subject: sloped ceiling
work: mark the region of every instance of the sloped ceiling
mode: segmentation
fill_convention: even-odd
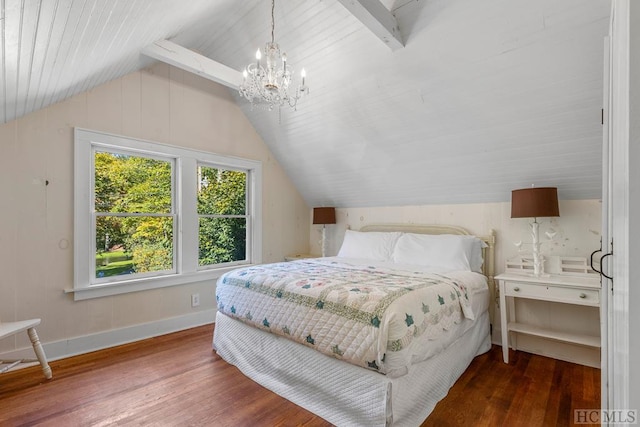
[[[297,111],[256,111],[234,93],[238,103],[311,206],[333,205],[343,207],[509,201],[511,189],[531,186],[558,186],[561,199],[599,198],[601,194],[601,112],[603,84],[603,39],[608,29],[610,2],[602,0],[382,0],[397,19],[406,47],[393,52],[336,0],[277,0],[275,12],[277,41],[295,68],[305,67],[310,94],[299,103]],[[155,40],[168,39],[240,71],[270,36],[270,2],[263,0],[2,0],[1,32],[0,121],[7,122],[153,63],[139,52]]]

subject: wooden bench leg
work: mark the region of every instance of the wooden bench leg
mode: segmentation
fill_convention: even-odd
[[[41,365],[44,376],[48,379],[52,379],[52,371],[47,361],[46,356],[43,349],[35,328],[29,328],[27,331],[37,358]]]

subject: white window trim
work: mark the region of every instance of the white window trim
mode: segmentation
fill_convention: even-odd
[[[247,264],[261,264],[262,257],[262,163],[258,161],[227,156],[79,128],[75,128],[74,171],[74,287],[64,291],[74,293],[74,300],[80,300],[217,279],[220,275],[237,267],[237,263],[202,269],[198,267],[198,221],[196,197],[197,164],[204,163],[249,171],[248,191],[249,195],[247,210],[251,220],[250,232],[247,238]],[[94,147],[135,152],[147,155],[175,158],[175,209],[178,215],[176,246],[176,273],[150,277],[140,277],[109,283],[91,284],[91,263],[95,263],[92,238],[92,192],[93,170],[91,156]]]

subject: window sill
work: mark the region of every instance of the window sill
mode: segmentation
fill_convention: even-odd
[[[244,264],[215,269],[204,270],[192,273],[187,273],[157,277],[136,279],[107,284],[93,285],[81,288],[68,288],[64,289],[64,293],[73,293],[75,302],[76,301],[141,291],[161,288],[218,279],[223,274],[229,271],[242,267],[248,267],[256,264]]]

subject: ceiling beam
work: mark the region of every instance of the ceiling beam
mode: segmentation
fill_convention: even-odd
[[[242,73],[227,66],[174,43],[168,40],[159,40],[143,49],[142,54],[198,75],[218,83],[237,90],[242,80]]]
[[[397,50],[404,47],[398,24],[395,18],[387,8],[378,0],[338,0],[346,9],[360,21],[389,47],[393,51]]]

